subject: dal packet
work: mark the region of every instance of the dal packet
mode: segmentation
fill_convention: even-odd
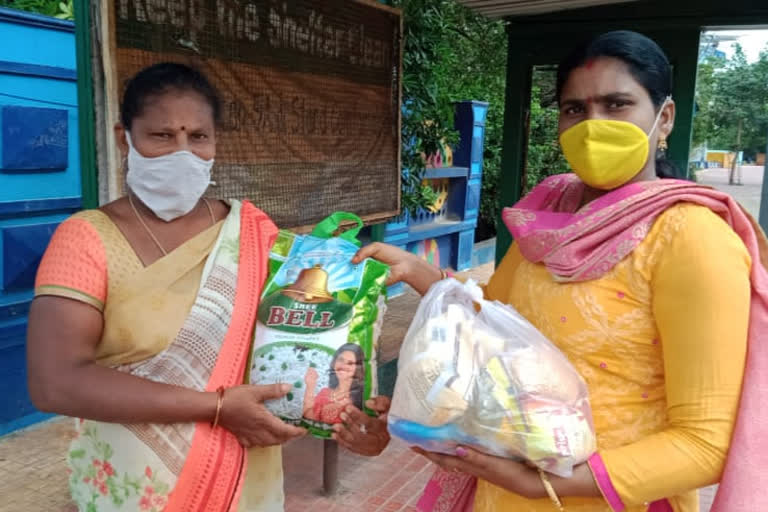
[[[322,221],[309,236],[281,230],[269,256],[269,273],[258,310],[249,369],[249,383],[256,385],[287,383],[292,385],[291,391],[284,397],[266,402],[266,407],[274,414],[289,423],[307,428],[316,437],[329,438],[333,425],[341,422],[340,414],[349,403],[371,415],[375,413],[364,409],[364,403],[377,393],[377,362],[378,342],[386,306],[386,281],[389,270],[387,266],[370,258],[354,266],[350,261],[361,245],[356,237],[362,226],[362,220],[354,214],[339,212]],[[354,221],[357,226],[337,236],[333,236],[344,221]]]

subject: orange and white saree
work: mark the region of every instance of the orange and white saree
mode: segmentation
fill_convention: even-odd
[[[97,362],[151,380],[203,391],[239,385],[243,380],[261,288],[266,277],[268,253],[278,231],[267,216],[249,203],[232,202],[229,217],[145,268],[111,220],[99,211],[82,212],[62,223],[53,238],[38,273],[35,295],[55,295],[86,302],[104,313],[104,329],[97,356]],[[283,510],[282,471],[279,447],[245,450],[231,433],[222,428],[212,429],[209,424],[113,424],[88,420],[77,420],[77,434],[67,455],[72,497],[80,511],[272,511]]]

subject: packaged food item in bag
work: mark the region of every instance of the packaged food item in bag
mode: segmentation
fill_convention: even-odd
[[[465,445],[493,455],[527,461],[548,472],[565,477],[571,476],[572,467],[587,460],[597,449],[586,384],[564,355],[531,324],[510,306],[484,300],[482,291],[472,280],[465,284],[449,278],[436,283],[422,300],[402,346],[398,363],[398,375],[388,421],[391,434],[429,451],[453,454],[457,445]]]
[[[282,230],[270,254],[270,270],[258,310],[248,381],[257,385],[289,383],[293,389],[283,398],[266,402],[267,409],[286,422],[306,427],[316,437],[330,437],[333,424],[341,422],[340,413],[350,404],[362,409],[366,400],[377,393],[376,357],[385,308],[388,266],[370,259],[353,266],[351,260],[361,244],[356,238],[363,222],[353,214],[338,212],[320,223],[310,235],[299,235]],[[337,236],[333,236],[344,221],[354,221],[358,226]]]

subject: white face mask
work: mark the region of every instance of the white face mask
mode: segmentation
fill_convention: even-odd
[[[215,159],[204,160],[193,153],[185,150],[152,158],[145,157],[136,150],[132,143],[130,135],[127,131],[126,136],[129,145],[127,183],[131,191],[162,220],[168,222],[189,213],[195,206],[211,183],[211,169]]]

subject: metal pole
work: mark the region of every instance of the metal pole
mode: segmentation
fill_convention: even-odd
[[[760,209],[759,218],[759,222],[764,232],[768,232],[768,142],[766,145],[766,159],[764,165],[764,171],[762,185]]]
[[[323,440],[323,486],[324,490],[327,495],[333,495],[336,491],[338,483],[338,446],[336,442],[332,440]]]

